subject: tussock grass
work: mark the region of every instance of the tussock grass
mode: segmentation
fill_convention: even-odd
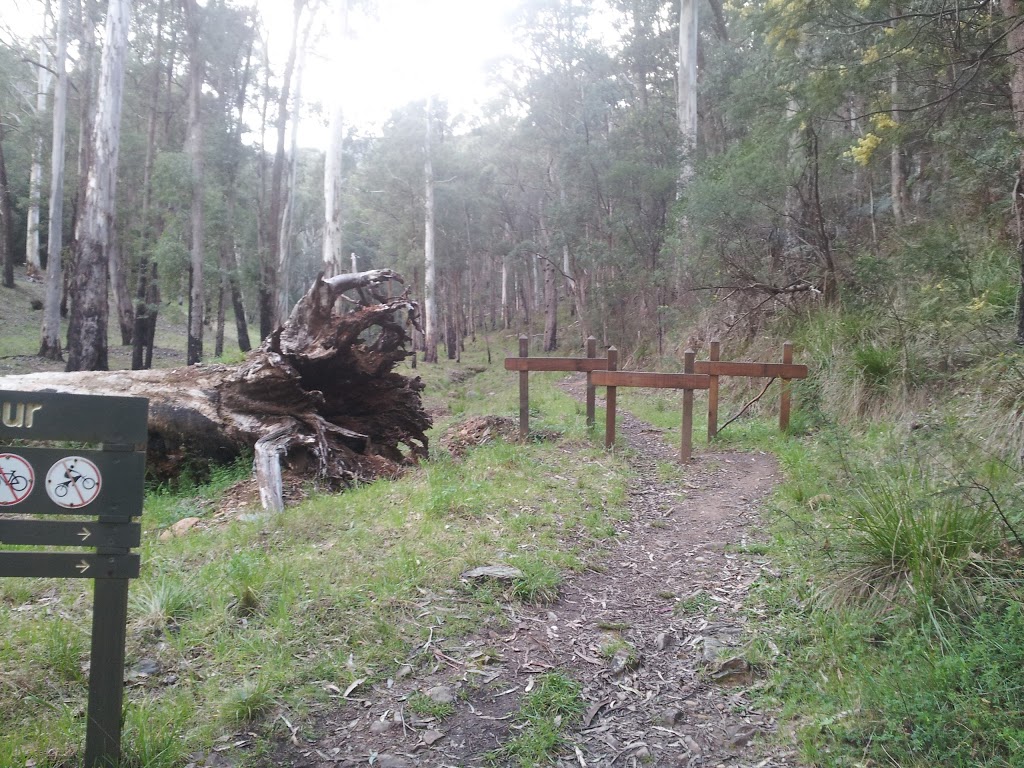
[[[582,685],[559,673],[549,673],[535,678],[533,689],[524,697],[512,727],[516,734],[490,755],[490,761],[494,764],[511,761],[523,768],[553,764],[566,745],[563,733],[577,719],[584,709],[584,703],[581,697]]]

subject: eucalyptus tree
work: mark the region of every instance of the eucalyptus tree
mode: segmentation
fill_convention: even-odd
[[[275,126],[276,132],[276,147],[273,159],[269,205],[266,226],[266,253],[262,261],[259,291],[260,332],[262,338],[266,338],[274,329],[278,321],[277,304],[278,269],[279,269],[282,219],[286,195],[285,180],[286,151],[285,146],[289,115],[290,94],[297,57],[302,14],[307,4],[307,0],[293,0],[292,6],[293,16],[287,60],[281,78],[281,85],[278,92]]]
[[[48,110],[48,98],[53,70],[50,60],[50,19],[51,15],[50,2],[46,0],[43,18],[43,28],[36,42],[38,59],[35,63],[36,69],[36,80],[34,112],[36,132],[32,153],[27,218],[26,255],[26,269],[29,276],[38,277],[41,273],[41,264],[40,251],[41,245],[40,228],[42,219],[41,214],[41,206],[44,166],[43,167],[45,117]]]
[[[343,159],[344,145],[344,115],[342,97],[336,93],[335,102],[331,110],[329,128],[329,143],[326,150],[324,174],[324,230],[322,244],[322,267],[326,277],[331,277],[344,271],[343,258],[343,210],[342,206],[344,177]],[[337,29],[344,45],[348,38],[350,0],[338,0],[336,5],[337,17]]]
[[[68,334],[69,335],[67,371],[108,369],[107,340],[107,264],[112,232],[117,179],[121,113],[130,6],[129,0],[109,0],[105,28],[103,55],[96,114],[95,137],[89,172],[79,249],[71,284],[71,309]]]
[[[425,130],[423,155],[424,203],[424,290],[423,294],[424,316],[423,320],[424,342],[424,362],[437,363],[438,321],[436,290],[435,227],[435,198],[434,193],[435,181],[433,167],[433,137],[434,131],[433,98],[427,97],[424,120]]]
[[[0,110],[0,262],[2,266],[4,287],[14,288],[14,255],[13,232],[14,227],[13,210],[4,154],[4,113]]]
[[[201,102],[204,66],[201,37],[205,13],[196,0],[181,0],[187,29],[189,73],[188,80],[188,127],[186,147],[190,166],[191,210],[191,238],[189,280],[187,361],[189,365],[201,362],[203,354],[204,300],[204,222],[203,199],[204,190],[203,137]]]
[[[65,61],[68,41],[68,15],[67,0],[58,0],[56,24],[57,36],[54,63],[57,78],[54,97],[51,162],[51,181],[49,203],[48,249],[46,288],[39,355],[45,358],[56,360],[63,360],[60,332],[60,294],[63,283],[63,211],[66,119],[68,90],[68,75]]]

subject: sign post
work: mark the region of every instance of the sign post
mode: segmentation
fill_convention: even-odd
[[[145,445],[147,438],[148,400],[137,398],[28,392],[0,391],[0,472],[0,545],[43,548],[31,550],[0,551],[0,577],[94,578],[94,600],[85,756],[85,768],[106,768],[120,764],[121,724],[129,579],[139,576],[140,556],[129,551],[140,544],[141,525],[133,521],[143,510]],[[95,449],[39,447],[22,447],[25,442],[59,441],[94,444]],[[95,548],[92,554],[54,550],[71,547]],[[68,520],[63,516],[91,516],[91,520]]]

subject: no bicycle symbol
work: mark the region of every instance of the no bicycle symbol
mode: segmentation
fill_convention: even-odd
[[[26,499],[33,490],[35,479],[34,472],[31,465],[23,457],[13,454],[3,452],[0,456],[0,506],[8,506],[17,504]]]
[[[46,491],[51,500],[58,505],[65,508],[78,508],[83,507],[94,501],[99,494],[101,486],[101,473],[93,462],[81,456],[68,456],[59,460],[51,466],[46,476]]]

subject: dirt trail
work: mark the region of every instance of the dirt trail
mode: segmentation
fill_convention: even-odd
[[[507,740],[523,693],[541,673],[559,669],[582,683],[587,708],[584,718],[567,737],[571,747],[558,766],[683,766],[778,767],[799,765],[790,750],[769,745],[764,737],[777,729],[772,714],[754,709],[745,690],[758,679],[743,657],[745,615],[742,606],[753,581],[774,576],[766,558],[741,554],[744,546],[761,538],[760,505],[778,480],[775,459],[763,453],[704,452],[678,473],[664,471],[664,463],[675,461],[676,452],[658,431],[621,412],[618,436],[635,474],[629,490],[630,520],[622,524],[598,570],[566,577],[558,602],[548,608],[510,608],[507,628],[486,630],[457,644],[445,642],[430,649],[437,662],[430,677],[411,674],[371,690],[357,691],[339,709],[324,713],[305,732],[317,733],[314,743],[299,736],[283,746],[266,765],[319,768],[373,764],[385,768],[490,766],[485,755]],[[410,694],[431,689],[436,698],[454,695],[455,714],[440,720],[414,715],[406,704]],[[618,646],[621,652],[608,659],[608,649]]]

